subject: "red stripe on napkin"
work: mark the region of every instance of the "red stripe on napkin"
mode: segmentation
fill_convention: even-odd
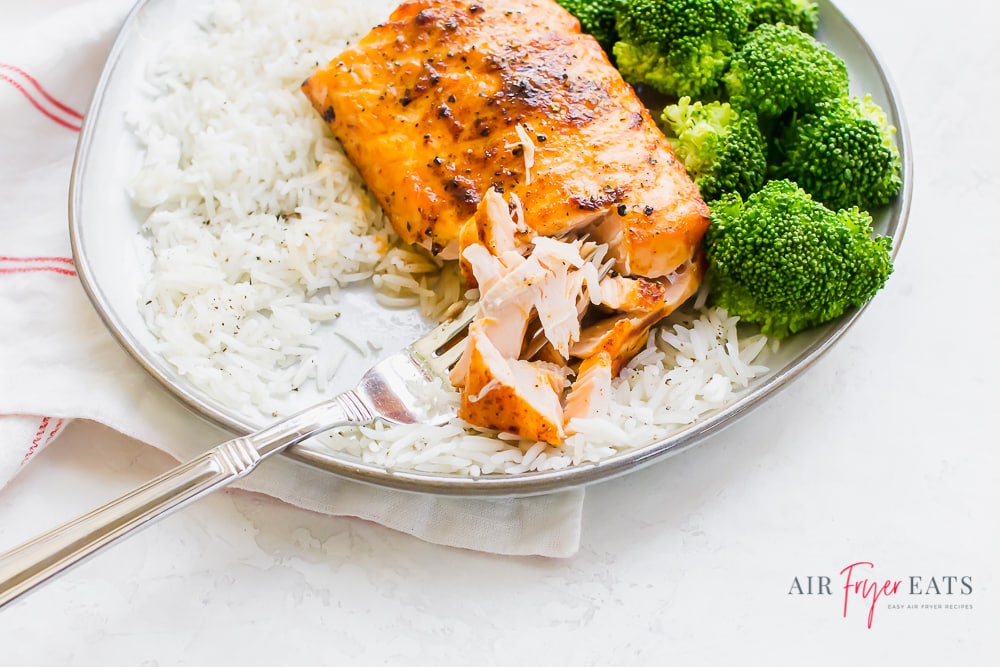
[[[25,79],[49,102],[55,106],[60,110],[79,120],[83,120],[83,115],[77,111],[53,98],[33,77],[18,67],[5,63],[0,63],[0,69],[5,69],[19,75]]]
[[[73,259],[66,257],[26,257],[0,256],[0,274],[7,274],[41,272],[50,272],[70,276],[76,276]]]
[[[83,115],[74,109],[56,99],[43,88],[36,79],[18,67],[4,63],[0,63],[0,80],[9,84],[22,93],[37,110],[54,122],[66,128],[76,132],[80,132]]]
[[[24,465],[36,452],[40,448],[48,444],[54,439],[61,429],[65,421],[64,419],[58,419],[53,426],[51,417],[43,417],[40,422],[39,426],[33,439],[20,464]]]

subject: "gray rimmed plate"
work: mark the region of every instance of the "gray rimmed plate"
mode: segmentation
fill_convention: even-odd
[[[192,21],[203,0],[141,0],[127,17],[109,56],[81,133],[71,181],[69,206],[72,247],[80,278],[97,311],[120,344],[157,380],[197,415],[239,434],[258,429],[269,420],[264,415],[237,413],[193,386],[159,355],[154,338],[139,313],[139,296],[149,270],[150,250],[140,231],[143,214],[132,207],[127,190],[139,163],[141,150],[125,123],[125,111],[142,90],[145,70],[172,28]],[[787,339],[770,363],[773,371],[727,407],[660,441],[643,443],[604,460],[555,471],[473,477],[387,469],[332,450],[313,440],[290,448],[287,455],[306,464],[351,479],[412,491],[459,495],[504,496],[544,493],[618,476],[687,449],[730,424],[799,375],[830,348],[862,314],[861,308],[830,324]],[[845,16],[829,0],[820,0],[821,28],[818,36],[848,63],[853,93],[868,94],[885,109],[898,130],[897,139],[903,160],[903,190],[893,204],[876,214],[876,230],[893,238],[894,253],[901,244],[911,197],[912,165],[906,122],[892,82],[872,48]],[[414,313],[377,308],[370,290],[349,290],[342,302],[342,310],[368,322],[378,348],[387,354],[402,347],[432,326]],[[356,356],[340,369],[330,393],[350,386],[376,358]],[[301,392],[302,408],[323,398],[314,390]],[[343,340],[330,335],[329,344],[343,345]]]

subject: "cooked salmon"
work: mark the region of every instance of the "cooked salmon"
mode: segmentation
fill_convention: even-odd
[[[604,305],[610,306],[619,311],[582,330],[577,341],[570,349],[571,356],[584,360],[602,353],[607,353],[613,375],[617,376],[623,366],[645,345],[650,329],[657,323],[679,307],[696,292],[702,278],[703,262],[694,261],[684,265],[676,272],[667,277],[654,282],[643,279],[623,283],[628,287],[622,290],[620,278],[606,278],[601,285],[602,298],[608,298]]]
[[[524,227],[497,191],[491,189],[462,233],[462,262],[480,290],[477,312],[470,329],[465,352],[452,371],[452,383],[461,389],[460,417],[469,422],[557,445],[572,431],[570,423],[575,418],[595,418],[608,413],[612,379],[646,342],[650,328],[694,293],[700,281],[702,263],[695,258],[665,278],[626,277],[619,274],[602,275],[594,264],[604,258],[606,250],[590,241],[536,236],[529,240],[521,233]],[[581,326],[591,308],[595,314],[594,323]]]
[[[448,259],[458,259],[467,284],[479,290],[478,313],[470,326],[466,350],[450,376],[461,393],[460,417],[470,423],[557,445],[572,431],[571,420],[607,415],[614,376],[646,343],[650,328],[691,296],[702,278],[701,240],[708,223],[708,208],[641,101],[610,63],[595,39],[580,33],[579,23],[553,0],[411,0],[399,6],[389,19],[304,82],[302,89],[344,147],[401,237]]]
[[[385,22],[310,77],[302,89],[344,147],[401,237],[451,259],[459,256],[462,230],[491,190],[516,195],[527,215],[532,235],[553,236],[590,226],[593,240],[608,244],[622,274],[655,278],[670,274],[694,255],[709,221],[707,208],[652,117],[591,36],[581,34],[578,21],[552,0],[415,0],[402,3]]]
[[[515,434],[527,439],[559,444],[564,437],[562,398],[568,369],[552,364],[522,360],[501,354],[493,341],[484,331],[493,322],[489,319],[475,320],[470,327],[466,350],[469,356],[468,369],[459,414],[467,422]]]
[[[563,414],[564,428],[569,433],[572,429],[572,419],[590,419],[606,417],[608,413],[613,377],[612,371],[613,362],[609,353],[600,352],[584,360],[581,364],[576,377],[566,398]]]

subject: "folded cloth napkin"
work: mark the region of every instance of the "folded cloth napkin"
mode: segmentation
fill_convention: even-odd
[[[116,343],[95,312],[77,279],[70,251],[66,205],[70,171],[77,138],[106,54],[129,8],[130,0],[54,1],[39,7],[27,2],[5,10],[0,35],[0,233],[0,489],[41,450],[55,440],[71,419],[92,419],[160,449],[185,461],[232,436],[192,415],[155,382]],[[316,512],[363,518],[435,543],[495,553],[567,557],[578,549],[583,497],[582,489],[533,498],[491,500],[448,498],[386,490],[348,481],[280,457],[263,462],[258,470],[236,485]]]

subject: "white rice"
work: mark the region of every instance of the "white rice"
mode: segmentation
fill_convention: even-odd
[[[305,407],[295,401],[297,390],[310,384],[323,393],[350,351],[374,357],[377,347],[360,331],[336,330],[344,348],[324,349],[317,332],[340,315],[339,291],[353,283],[374,283],[377,304],[387,308],[416,308],[437,319],[465,295],[457,271],[420,251],[402,246],[355,170],[298,89],[303,79],[392,12],[396,0],[298,0],[288,3],[248,0],[216,2],[209,16],[165,51],[148,74],[148,90],[126,119],[144,148],[144,160],[131,190],[135,204],[150,211],[143,228],[155,256],[140,308],[164,358],[195,386],[220,403],[238,410],[280,415]],[[327,436],[328,446],[385,467],[476,476],[562,468],[599,459],[668,436],[728,404],[767,370],[762,361],[768,343],[762,335],[741,338],[735,319],[718,310],[694,308],[676,315],[654,332],[647,345],[616,381],[607,419],[575,420],[570,426],[576,432],[559,448],[454,422],[442,428],[374,425]],[[428,390],[438,401],[458,401],[453,391],[441,384]]]

